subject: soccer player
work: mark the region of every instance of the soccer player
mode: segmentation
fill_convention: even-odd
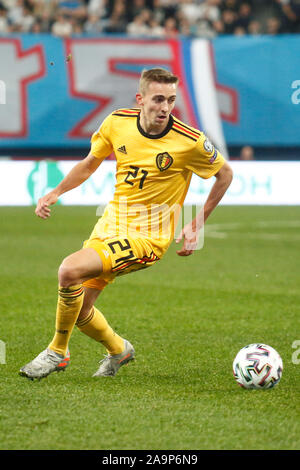
[[[51,211],[50,206],[56,203],[60,196],[81,184],[94,173],[104,159],[114,151],[117,163],[114,198],[107,206],[102,217],[97,222],[88,240],[84,242],[82,249],[66,257],[59,268],[58,275],[59,284],[55,334],[47,348],[20,370],[20,374],[31,379],[44,377],[55,371],[65,370],[70,358],[68,347],[70,336],[75,325],[85,334],[104,345],[108,353],[93,376],[114,376],[121,366],[134,359],[135,351],[129,341],[121,337],[110,327],[102,313],[95,306],[95,302],[103,288],[114,280],[117,276],[148,267],[160,260],[172,242],[179,211],[184,201],[193,172],[203,178],[216,177],[215,182],[202,209],[191,222],[185,225],[177,238],[177,242],[183,241],[183,246],[176,252],[180,256],[189,256],[196,250],[200,228],[224,195],[232,180],[232,171],[228,163],[202,132],[183,123],[171,114],[175,104],[178,77],[163,69],[155,68],[142,72],[136,98],[139,108],[121,109],[114,111],[105,119],[91,139],[91,149],[87,157],[74,166],[57,187],[39,200],[35,212],[42,219],[49,218]]]

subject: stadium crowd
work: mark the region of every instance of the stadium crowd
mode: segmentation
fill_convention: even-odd
[[[225,35],[232,34],[237,36],[266,34],[275,35],[282,33],[300,33],[300,0],[143,0],[0,0],[0,35],[19,32],[44,33],[49,32],[58,37],[67,37],[78,34],[105,34],[109,33],[124,34],[134,37],[174,38],[182,36],[213,38],[219,35]]]

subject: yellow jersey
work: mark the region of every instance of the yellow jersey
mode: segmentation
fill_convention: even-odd
[[[102,161],[114,151],[116,158],[116,182],[113,200],[107,205],[103,215],[96,224],[92,237],[98,238],[102,240],[119,236],[141,237],[146,239],[152,244],[155,255],[161,258],[172,241],[179,212],[183,204],[191,180],[192,172],[206,179],[216,174],[224,164],[225,160],[219,152],[210,142],[204,133],[185,124],[171,114],[168,124],[162,133],[157,135],[147,134],[140,125],[140,109],[117,109],[107,117],[93,135],[91,141],[91,154]]]

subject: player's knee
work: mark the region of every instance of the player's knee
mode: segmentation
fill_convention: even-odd
[[[64,260],[60,266],[58,272],[58,277],[59,285],[63,287],[69,287],[78,283],[80,283],[80,281],[77,276],[76,269],[65,260]]]

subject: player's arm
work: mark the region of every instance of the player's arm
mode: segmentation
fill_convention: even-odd
[[[230,166],[226,161],[224,164],[215,176],[216,180],[214,184],[204,205],[204,214],[203,221],[205,222],[208,217],[218,204],[220,202],[231,183],[232,182],[233,174],[232,168]]]
[[[90,152],[87,157],[75,165],[72,169],[59,184],[59,185],[50,192],[41,198],[39,200],[35,211],[36,215],[44,219],[50,216],[51,211],[49,207],[57,202],[58,198],[63,194],[79,186],[91,176],[96,170],[99,166],[102,160],[99,159],[93,156],[91,152]]]
[[[211,213],[219,203],[230,185],[233,177],[233,173],[229,164],[225,162],[219,171],[215,174],[216,180],[208,196],[203,208],[190,223],[185,226],[181,231],[178,238],[176,239],[176,243],[179,243],[184,238],[184,242],[182,248],[176,252],[181,256],[187,256],[192,254],[196,250],[200,230],[203,225]]]

